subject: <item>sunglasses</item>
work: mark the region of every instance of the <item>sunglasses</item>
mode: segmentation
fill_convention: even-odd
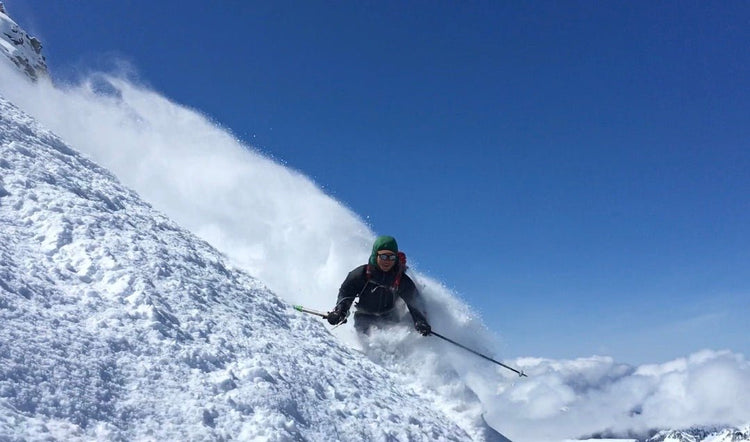
[[[377,257],[385,261],[394,261],[397,259],[397,255],[393,254],[378,254]]]

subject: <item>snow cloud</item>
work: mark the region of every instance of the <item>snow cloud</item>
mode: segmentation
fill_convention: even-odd
[[[332,302],[343,270],[361,262],[373,237],[371,230],[346,208],[320,191],[308,178],[257,153],[200,113],[176,104],[160,95],[117,76],[93,74],[78,84],[58,87],[42,82],[35,88],[19,77],[12,81],[3,80],[2,93],[63,138],[70,144],[116,174],[120,179],[153,205],[227,254],[232,260],[269,284],[272,289],[289,300],[306,302],[314,307],[326,307]],[[311,294],[319,294],[320,298],[311,300]]]
[[[0,62],[0,93],[44,124],[71,145],[111,171],[154,206],[222,251],[238,266],[249,271],[287,301],[325,310],[333,306],[339,284],[348,271],[366,259],[374,233],[358,216],[320,190],[310,179],[261,155],[198,112],[175,103],[153,91],[117,75],[95,74],[74,85],[56,86],[43,81],[33,85]],[[743,356],[726,351],[706,351],[663,364],[634,367],[600,356],[567,361],[527,358],[509,362],[527,371],[529,378],[521,378],[437,340],[418,337],[413,333],[396,331],[388,335],[374,335],[365,352],[374,360],[384,362],[397,350],[405,360],[404,373],[419,379],[423,388],[434,392],[437,406],[454,411],[479,399],[485,420],[513,440],[559,440],[587,435],[641,433],[653,428],[675,428],[705,424],[743,425],[750,420],[750,366]],[[464,303],[438,282],[415,273],[428,300],[430,317],[436,329],[482,352],[495,355],[496,339]],[[350,326],[335,331],[346,343],[359,346]]]
[[[530,376],[526,381],[499,385],[488,420],[495,422],[505,421],[505,430],[509,437],[522,434],[523,438],[537,440],[554,440],[561,435],[607,435],[646,434],[650,429],[685,428],[701,425],[742,425],[750,421],[750,365],[743,356],[726,351],[704,351],[663,364],[634,367],[618,363],[607,357],[595,357],[566,361],[558,361],[534,358],[519,359],[516,363],[524,368]]]

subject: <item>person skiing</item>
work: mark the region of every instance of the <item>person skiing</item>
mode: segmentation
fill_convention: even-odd
[[[431,334],[431,327],[420,309],[422,305],[421,297],[412,279],[406,273],[405,255],[399,252],[396,239],[391,236],[380,236],[374,242],[368,264],[359,266],[350,272],[340,287],[336,307],[325,317],[331,325],[339,325],[346,320],[350,308],[355,299],[360,298],[355,305],[354,322],[355,329],[362,334],[368,334],[371,327],[377,323],[395,323],[399,321],[396,306],[399,298],[405,303],[414,322],[415,329],[424,336]]]

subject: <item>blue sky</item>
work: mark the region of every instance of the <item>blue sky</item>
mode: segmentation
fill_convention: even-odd
[[[42,40],[53,76],[65,82],[91,69],[112,69],[119,59],[131,63],[139,79],[174,100],[200,110],[261,151],[308,176],[366,220],[377,233],[393,234],[418,268],[456,290],[503,339],[505,356],[575,357],[606,353],[630,363],[659,362],[703,348],[727,348],[750,355],[746,313],[750,307],[750,94],[750,5],[746,2],[187,2],[63,2],[5,0],[13,19]]]

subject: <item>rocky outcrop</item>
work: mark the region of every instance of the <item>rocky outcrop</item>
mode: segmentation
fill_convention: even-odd
[[[42,44],[36,37],[32,37],[22,29],[7,15],[7,11],[2,3],[0,3],[0,52],[31,80],[36,81],[41,78],[48,76],[48,72],[45,58],[42,54]]]

